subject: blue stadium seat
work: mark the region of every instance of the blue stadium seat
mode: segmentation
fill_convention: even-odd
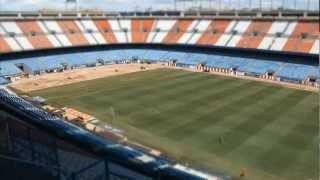
[[[144,56],[144,59],[153,60],[167,60],[167,59],[166,55],[170,52],[162,50],[149,50],[144,54],[143,58]]]
[[[171,51],[163,57],[166,59],[171,60],[178,60],[176,61],[181,62],[185,61],[186,57],[187,59],[187,53],[183,52],[179,52]]]
[[[15,65],[12,61],[7,61],[3,62],[0,62],[0,74],[3,76],[12,76],[21,75],[23,72],[17,67]]]
[[[4,77],[1,77],[0,75],[0,85],[9,84],[7,83],[11,82]]]
[[[316,71],[313,69],[316,67],[308,65],[296,64],[285,63],[276,73],[275,75],[279,77],[283,77],[298,80],[303,80],[310,76],[317,76]]]
[[[238,71],[260,74],[264,74],[268,71],[274,71],[276,76],[284,78],[299,80],[303,80],[309,77],[315,77],[320,80],[320,73],[318,67],[310,65],[297,64],[272,61],[250,58],[234,57],[222,55],[217,55],[201,53],[197,53],[173,51],[161,50],[139,49],[117,49],[113,50],[109,50],[89,52],[83,52],[55,55],[43,56],[35,58],[26,58],[8,61],[0,62],[0,74],[3,76],[10,76],[19,75],[23,73],[20,69],[15,66],[15,64],[23,64],[31,70],[34,71],[41,71],[64,68],[63,65],[76,66],[82,66],[96,64],[98,61],[106,64],[111,64],[117,61],[129,60],[135,57],[140,59],[144,59],[157,61],[161,60],[162,61],[177,60],[177,64],[182,65],[196,65],[200,63],[205,62],[207,66],[228,69],[233,68],[237,68]]]
[[[254,60],[250,60],[253,61],[246,66],[240,66],[239,70],[241,71],[248,72],[252,73],[263,74],[269,71],[271,71],[276,72],[280,67],[282,63],[272,61]]]
[[[60,63],[59,61],[57,57],[58,56],[46,56],[48,57],[44,57],[40,58],[42,64],[44,65],[45,69],[50,70],[55,69],[59,69],[63,68],[61,61]]]
[[[146,53],[147,50],[143,49],[127,49],[129,50],[124,50],[124,54],[125,54],[124,58],[126,59],[130,59],[134,57],[141,58],[143,58]]]
[[[85,65],[86,63],[82,56],[78,53],[72,53],[74,54],[69,54],[61,55],[59,58],[62,63],[63,61],[63,64],[73,65],[74,66],[78,66]]]

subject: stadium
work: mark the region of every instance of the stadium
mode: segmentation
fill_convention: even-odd
[[[81,1],[67,0],[59,9],[49,9],[49,3],[45,9],[10,10],[10,1],[0,4],[0,17],[0,179],[21,180],[39,179],[56,180],[185,180],[243,180],[319,180],[319,92],[320,82],[319,59],[319,3],[311,0],[296,0],[287,6],[284,0],[257,1],[237,0],[176,0],[160,3],[152,1],[153,7],[148,8],[148,1],[138,0],[130,5],[120,2],[121,10],[107,10],[104,6],[116,6],[117,1],[110,1],[107,5],[98,0],[92,1],[101,9],[81,7]],[[139,9],[138,4],[147,8]]]

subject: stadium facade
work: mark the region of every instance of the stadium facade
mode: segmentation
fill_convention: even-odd
[[[169,65],[193,68],[200,71],[224,73],[230,75],[244,75],[276,81],[282,81],[312,87],[319,88],[320,76],[318,64],[319,44],[319,17],[317,13],[308,12],[193,12],[159,11],[159,12],[110,13],[102,12],[5,12],[0,15],[0,84],[6,84],[16,80],[23,76],[62,71],[75,68],[79,68],[141,60],[147,60],[153,62],[165,62]],[[1,157],[2,165],[14,162],[12,166],[7,166],[7,174],[2,170],[3,175],[14,174],[13,169],[17,167],[21,169],[37,169],[42,172],[43,177],[57,179],[223,179],[228,177],[204,173],[175,164],[164,158],[152,156],[140,150],[124,145],[112,142],[73,125],[56,116],[37,107],[16,95],[10,93],[5,90],[0,90],[1,118],[0,125],[6,130],[0,135],[3,142]]]
[[[0,18],[1,22],[1,47],[0,52],[4,53],[6,52],[76,46],[94,45],[101,44],[132,43],[150,43],[173,44],[208,45],[242,48],[249,48],[267,50],[290,52],[297,52],[315,54],[319,54],[319,42],[317,41],[318,29],[318,14],[305,12],[269,12],[261,13],[249,12],[225,13],[221,12],[217,13],[209,12],[164,12],[142,13],[126,13],[112,14],[95,12],[89,13],[73,13],[69,12],[61,13],[50,12],[34,13],[26,12],[24,13],[3,13]]]
[[[288,79],[313,86],[317,86],[319,77],[316,57],[319,52],[318,28],[319,24],[317,14],[304,12],[274,12],[242,13],[178,12],[129,13],[112,14],[95,12],[89,13],[76,13],[68,12],[62,13],[52,12],[32,13],[5,13],[1,15],[0,24],[0,39],[1,43],[0,50],[2,54],[0,68],[0,75],[7,77],[18,76],[24,73],[43,71],[49,71],[61,68],[62,64],[67,64],[68,66],[88,64],[75,55],[57,57],[41,55],[47,49],[61,49],[81,47],[112,47],[116,45],[131,45],[131,49],[138,45],[141,50],[141,45],[165,45],[170,46],[175,45],[179,46],[183,45],[187,48],[197,47],[216,48],[209,53],[222,51],[227,49],[255,54],[264,52],[268,55],[262,55],[262,57],[271,57],[268,54],[290,54],[295,59],[300,58],[300,60],[291,62],[292,58],[280,58],[281,61],[263,61],[256,63],[255,59],[248,59],[238,62],[229,58],[224,58],[204,56],[192,58],[187,62],[187,58],[180,58],[182,53],[165,56],[170,59],[180,60],[179,64],[190,64],[197,65],[201,61],[207,61],[207,70],[231,73],[235,71],[253,73],[257,76],[275,80]],[[97,55],[88,54],[87,59],[93,63],[97,62]],[[38,53],[36,64],[31,59],[35,60],[34,56],[27,55],[29,51]],[[22,58],[13,58],[9,56],[14,52],[19,52]],[[106,54],[101,53],[99,58],[103,60]],[[147,52],[141,55],[147,54],[151,56],[152,52]],[[130,53],[125,57],[118,58],[130,58]],[[14,59],[16,61],[5,61]],[[22,71],[17,66],[21,67]],[[74,58],[79,60],[72,60]]]

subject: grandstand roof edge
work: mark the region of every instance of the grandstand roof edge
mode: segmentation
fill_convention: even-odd
[[[314,12],[306,12],[302,11],[292,12],[290,11],[286,12],[276,11],[254,12],[242,12],[238,11],[218,12],[178,12],[180,11],[172,12],[168,11],[150,12],[117,12],[119,13],[111,12],[60,12],[56,11],[40,12],[26,12],[28,11],[20,12],[8,12],[4,11],[0,13],[0,20],[13,19],[75,19],[80,18],[85,19],[114,18],[170,18],[191,18],[195,19],[198,18],[205,19],[203,18],[230,19],[281,19],[286,20],[284,19],[294,20],[298,19],[311,20],[319,20],[319,14]]]

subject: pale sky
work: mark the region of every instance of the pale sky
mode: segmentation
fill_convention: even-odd
[[[98,9],[112,11],[123,11],[144,10],[150,8],[157,10],[161,9],[163,10],[174,9],[174,0],[78,0],[80,9]],[[0,11],[8,11],[12,10],[21,11],[29,11],[42,9],[46,9],[65,10],[65,0],[0,0]],[[288,8],[307,9],[309,4],[309,9],[314,10],[319,10],[319,4],[318,0],[261,0],[263,7],[267,9],[271,7],[271,6],[276,7],[283,6]],[[251,3],[251,7],[259,7],[260,0],[212,0],[209,2],[210,0],[201,0],[195,3],[197,7],[201,6],[206,7],[218,8],[218,2],[222,2],[221,8],[226,7],[232,8],[245,7],[249,7]],[[183,8],[187,7],[191,5],[190,3],[179,3],[178,8]]]

